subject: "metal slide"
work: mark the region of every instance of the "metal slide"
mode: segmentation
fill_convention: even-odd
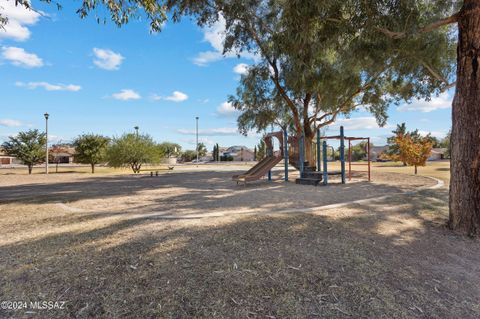
[[[237,183],[242,182],[245,184],[250,181],[254,181],[259,179],[266,175],[270,170],[283,160],[283,156],[268,156],[258,163],[245,173],[240,175],[236,175],[232,176],[232,180],[236,181]]]

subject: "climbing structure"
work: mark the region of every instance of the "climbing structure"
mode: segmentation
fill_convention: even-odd
[[[296,184],[315,185],[321,184],[328,185],[328,176],[336,175],[340,176],[342,185],[346,183],[345,143],[345,141],[348,141],[348,179],[351,180],[352,176],[352,165],[364,165],[368,166],[368,181],[371,180],[370,137],[348,137],[344,135],[344,129],[342,125],[340,128],[340,135],[334,136],[321,136],[319,130],[317,130],[316,155],[316,165],[302,160],[303,156],[303,145],[304,141],[301,137],[297,144],[295,138],[290,139],[292,145],[299,145],[291,148],[298,149],[298,154],[291,155],[296,158],[299,158],[300,164],[298,168],[300,172],[300,178],[296,179]],[[331,140],[331,139],[340,141],[339,153],[340,153],[340,170],[332,171],[328,169],[327,140]],[[362,140],[366,141],[365,151],[367,155],[367,163],[352,163],[351,149],[352,141],[357,141]]]
[[[349,142],[348,167],[348,176],[350,181],[352,176],[352,165],[368,165],[368,182],[371,178],[370,169],[370,137],[345,137],[343,127],[340,127],[340,135],[336,136],[321,136],[317,129],[316,155],[316,163],[311,163],[304,160],[304,140],[303,136],[288,136],[286,132],[273,132],[269,134],[264,138],[266,146],[266,157],[249,170],[243,174],[233,176],[232,179],[238,183],[257,180],[268,174],[270,181],[271,177],[271,169],[284,159],[285,172],[284,179],[288,182],[288,165],[291,165],[300,171],[300,177],[295,180],[296,184],[311,185],[328,184],[328,177],[334,175],[340,176],[342,184],[345,184],[346,180],[345,145],[345,140]],[[327,140],[335,139],[340,141],[340,170],[332,171],[328,171]],[[367,163],[352,163],[351,150],[351,143],[358,140],[367,140],[366,147]],[[280,146],[278,151],[274,151],[272,140],[273,136],[278,140]]]

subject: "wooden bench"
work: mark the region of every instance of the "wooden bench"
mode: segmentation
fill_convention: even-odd
[[[151,177],[155,176],[159,176],[159,171],[163,171],[172,170],[174,169],[174,166],[169,166],[166,168],[162,168],[153,170],[149,169],[144,169],[139,171],[145,171],[150,172],[150,175]]]

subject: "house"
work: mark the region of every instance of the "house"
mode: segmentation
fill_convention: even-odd
[[[75,150],[73,147],[69,146],[54,146],[49,149],[49,163],[56,164],[70,164],[74,162],[74,158]]]
[[[433,148],[430,155],[428,159],[428,161],[432,161],[441,160],[445,158],[445,154],[447,150],[446,148]]]
[[[372,146],[370,152],[370,157],[371,161],[377,161],[379,157],[382,153],[385,153],[388,149],[389,148],[388,145],[383,145],[385,146]]]
[[[220,148],[220,153],[225,157],[233,157],[234,162],[235,161],[254,161],[254,151],[250,149],[245,146],[231,146],[231,147],[224,149]]]
[[[7,155],[4,150],[0,149],[0,166],[4,165],[8,165],[17,164],[17,161],[15,157]]]

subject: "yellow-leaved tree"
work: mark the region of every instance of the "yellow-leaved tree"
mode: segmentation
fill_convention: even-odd
[[[411,166],[415,166],[415,174],[417,174],[417,166],[425,166],[428,158],[431,154],[432,146],[433,146],[431,140],[427,137],[421,137],[413,138],[408,134],[405,135],[398,135],[396,138],[396,142],[399,147],[400,152],[399,153],[400,160],[406,163]]]

